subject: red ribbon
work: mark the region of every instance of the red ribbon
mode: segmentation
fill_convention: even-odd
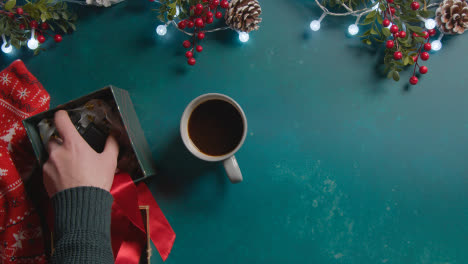
[[[149,189],[144,183],[134,184],[129,174],[125,173],[120,173],[115,175],[111,193],[114,198],[114,202],[112,206],[111,233],[114,256],[116,264],[124,263],[129,264],[133,263],[138,264],[147,241],[146,236],[146,228],[143,221],[139,207],[141,205],[149,206],[149,233],[150,237],[161,256],[164,262],[166,260],[172,248],[176,235],[153,197]]]

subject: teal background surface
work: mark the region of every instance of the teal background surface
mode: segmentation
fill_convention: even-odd
[[[376,68],[382,61],[379,50],[365,49],[358,39],[346,37],[345,30],[352,20],[326,17],[320,31],[312,34],[307,25],[321,14],[311,1],[261,0],[263,10],[261,30],[251,33],[249,43],[240,44],[236,33],[230,31],[208,34],[195,67],[188,67],[181,44],[185,36],[170,26],[165,37],[155,36],[156,15],[152,10],[154,4],[144,0],[131,0],[108,9],[79,7],[78,31],[57,45],[48,41],[47,50],[34,58],[26,47],[12,55],[2,55],[2,68],[20,57],[49,92],[54,106],[111,84],[129,91],[160,172],[148,184],[177,235],[173,250],[166,263],[411,263],[452,264],[468,262],[468,139],[467,34],[442,40],[444,47],[427,61],[429,72],[416,87],[407,87],[408,71],[399,83],[382,78]],[[236,155],[244,175],[244,182],[236,186],[229,183],[221,164],[204,162],[192,157],[184,147],[179,136],[179,121],[185,106],[196,96],[210,92],[224,93],[236,99],[245,111],[250,126],[244,147]],[[163,263],[155,250],[151,263]]]

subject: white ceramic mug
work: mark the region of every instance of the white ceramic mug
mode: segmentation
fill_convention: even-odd
[[[234,154],[238,151],[243,144],[245,140],[247,132],[247,119],[242,109],[236,101],[226,95],[215,93],[209,93],[200,96],[191,101],[186,108],[182,116],[180,126],[180,131],[182,139],[185,145],[190,152],[197,157],[203,160],[212,162],[223,161],[225,169],[229,178],[232,183],[240,183],[243,179],[242,174]],[[228,153],[220,156],[210,156],[200,151],[195,145],[190,138],[188,130],[188,123],[192,113],[196,108],[197,106],[209,100],[221,100],[229,103],[236,108],[242,117],[243,125],[243,132],[242,137],[235,149]]]

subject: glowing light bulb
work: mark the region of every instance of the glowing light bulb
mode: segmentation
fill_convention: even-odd
[[[1,47],[1,50],[5,53],[9,53],[12,51],[12,47],[11,43],[10,45],[7,46],[9,47],[6,46],[7,44],[5,41]]]
[[[245,32],[239,32],[239,40],[242,42],[247,42],[249,39],[249,34]]]
[[[425,22],[425,27],[428,29],[434,29],[436,26],[436,21],[433,19],[426,19]]]
[[[358,27],[356,24],[353,24],[348,27],[348,31],[350,35],[355,35],[359,32],[359,28]]]
[[[32,38],[27,42],[27,44],[28,48],[32,50],[36,49],[38,47],[39,43],[36,39]]]
[[[179,6],[176,6],[176,12],[175,17],[178,17],[180,13],[180,10]]]
[[[320,28],[320,21],[316,20],[314,20],[310,23],[310,27],[312,31],[318,31]]]
[[[440,40],[433,40],[431,44],[432,50],[437,51],[441,49],[442,48],[442,44]]]
[[[158,27],[157,25],[156,32],[157,34],[161,36],[164,36],[167,32],[167,26],[165,25],[159,25]]]

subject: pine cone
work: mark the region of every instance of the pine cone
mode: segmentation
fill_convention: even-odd
[[[253,30],[257,30],[259,28],[258,24],[263,20],[259,17],[261,13],[261,8],[259,2],[256,0],[232,0],[227,11],[225,15],[225,20],[227,25],[231,28],[238,31],[245,32],[249,32]]]
[[[436,10],[436,20],[440,30],[446,34],[461,34],[468,29],[468,5],[465,1],[459,0],[444,0]]]

